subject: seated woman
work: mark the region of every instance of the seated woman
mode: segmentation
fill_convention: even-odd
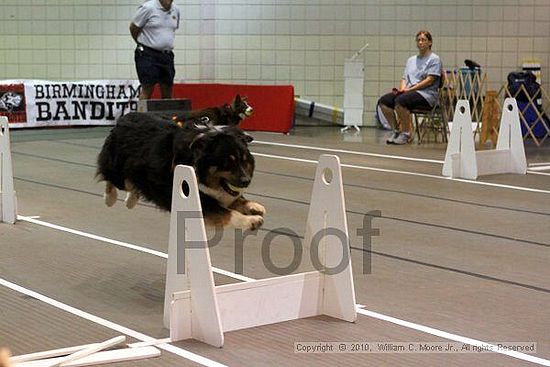
[[[386,143],[402,145],[412,141],[412,123],[411,110],[419,108],[424,108],[429,109],[437,102],[439,79],[441,77],[442,65],[439,56],[431,51],[432,43],[432,38],[431,33],[425,30],[421,30],[416,35],[416,44],[419,51],[417,55],[411,56],[407,61],[399,88],[394,88],[392,92],[381,97],[378,102],[380,109],[389,123],[393,126],[394,130],[391,136],[387,139]]]

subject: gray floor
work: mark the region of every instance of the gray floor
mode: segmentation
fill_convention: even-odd
[[[541,174],[484,176],[476,182],[440,178],[445,144],[386,146],[383,131],[363,128],[359,135],[341,134],[337,127],[300,126],[289,135],[252,132],[257,142],[250,148],[256,155],[256,173],[248,196],[264,204],[268,211],[264,227],[246,240],[243,253],[244,276],[262,278],[273,276],[261,262],[261,243],[270,230],[291,229],[302,238],[309,205],[316,161],[321,153],[338,154],[342,163],[357,303],[369,311],[467,338],[490,342],[536,342],[536,357],[550,361],[550,311],[550,174]],[[170,216],[143,202],[130,212],[121,201],[108,209],[102,199],[103,185],[94,180],[95,160],[109,128],[77,128],[71,129],[15,130],[11,135],[15,185],[21,219],[14,225],[0,223],[0,345],[9,345],[14,355],[101,341],[125,333],[131,341],[170,336],[162,326],[165,266],[164,258],[43,225],[47,223],[166,253]],[[353,325],[322,316],[227,333],[224,347],[219,349],[191,340],[172,344],[183,350],[219,363],[231,366],[501,366],[524,366],[536,364],[497,353],[359,353],[295,354],[294,343],[302,341],[392,343],[455,342],[439,334],[361,314]],[[234,231],[226,230],[221,244],[210,249],[214,267],[235,271]],[[118,364],[136,366],[174,366],[201,365],[164,349],[160,358]],[[292,258],[291,240],[280,235],[271,246],[272,263],[284,267]],[[372,238],[372,248],[365,247],[357,232],[363,225],[365,213],[378,209],[382,215],[371,222],[381,235]],[[550,162],[550,146],[536,147],[527,142],[528,163]],[[235,281],[216,274],[216,284]],[[309,270],[306,263],[298,271]],[[411,157],[430,161],[406,160]]]

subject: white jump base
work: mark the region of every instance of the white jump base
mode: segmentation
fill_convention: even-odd
[[[500,129],[496,149],[476,152],[474,140],[471,130],[472,119],[470,113],[469,102],[465,100],[459,100],[456,105],[452,128],[442,172],[443,176],[457,178],[476,179],[481,175],[508,173],[526,174],[527,166],[520,124],[518,107],[515,99],[507,98],[504,102],[500,123]]]
[[[185,274],[177,273],[177,220],[178,212],[202,213],[194,170],[187,166],[177,166],[174,173],[172,206],[167,269],[164,320],[165,326],[170,328],[170,339],[174,341],[192,338],[217,347],[222,347],[224,343],[224,332],[248,328],[319,315],[325,315],[351,322],[356,320],[355,298],[341,172],[338,156],[322,155],[318,163],[308,218],[304,246],[311,244],[312,237],[328,228],[319,246],[319,259],[322,264],[322,270],[226,285],[215,286],[203,218],[185,220],[185,239],[195,243],[191,248],[185,244]],[[184,181],[189,187],[189,195],[185,197],[181,188]],[[330,233],[335,230],[344,235],[345,242]],[[323,271],[336,268],[341,263],[343,271]],[[195,246],[199,242],[205,246]]]
[[[10,141],[9,126],[7,117],[3,116],[0,116],[0,222],[4,222],[14,224],[17,218],[17,203],[14,189],[13,180],[12,157],[11,159]]]

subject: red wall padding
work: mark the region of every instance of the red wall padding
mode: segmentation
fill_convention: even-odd
[[[245,130],[265,131],[287,133],[291,129],[294,113],[294,89],[292,85],[278,86],[250,85],[226,84],[204,84],[185,83],[181,84],[175,84],[173,90],[173,98],[186,98],[191,99],[193,109],[199,109],[207,107],[219,106],[225,103],[230,104],[237,94],[248,97],[248,104],[253,107],[254,111],[253,115],[242,122],[239,126]],[[153,97],[159,98],[157,88]]]

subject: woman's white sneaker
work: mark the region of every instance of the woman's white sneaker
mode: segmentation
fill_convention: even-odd
[[[397,137],[393,139],[393,144],[399,145],[403,145],[408,143],[412,140],[411,137],[410,133],[404,132],[402,133],[400,133]]]
[[[394,130],[391,135],[386,141],[387,144],[394,144],[394,140],[402,133],[398,130]]]

